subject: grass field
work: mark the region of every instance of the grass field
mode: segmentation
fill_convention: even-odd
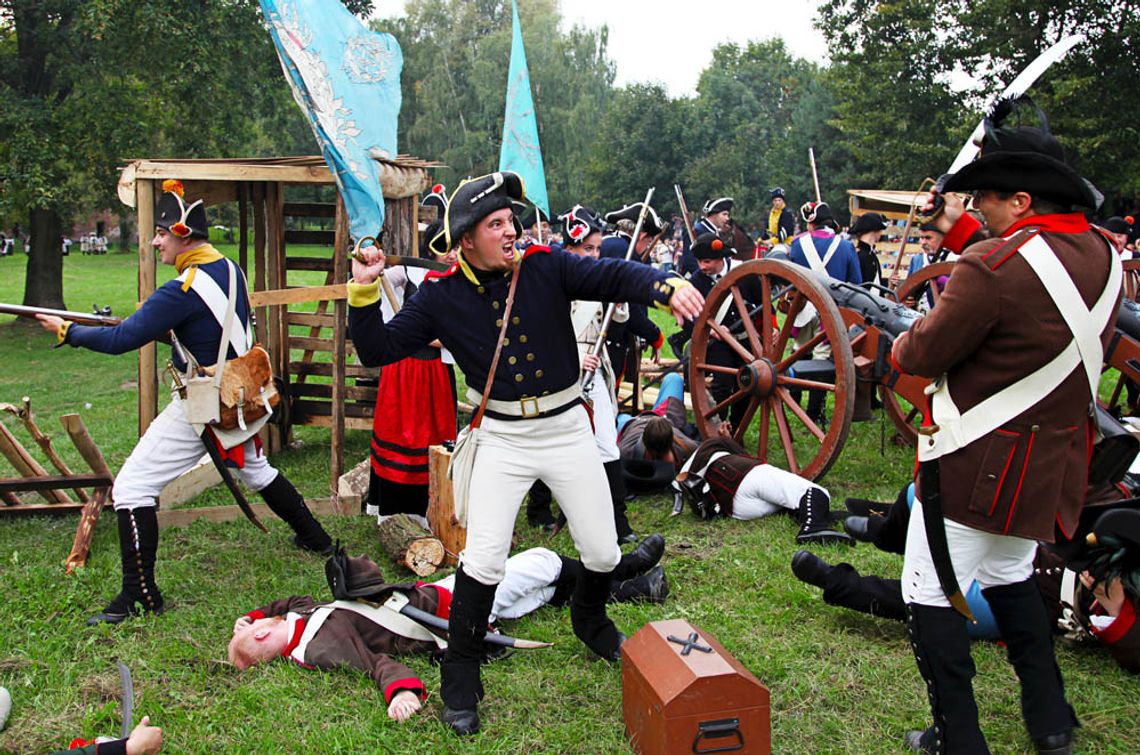
[[[593,659],[572,634],[567,612],[546,608],[507,627],[513,635],[556,642],[550,650],[516,654],[485,669],[484,733],[460,743],[437,720],[441,705],[433,694],[423,714],[402,727],[387,719],[382,696],[362,674],[314,672],[279,663],[239,674],[223,660],[233,618],[272,599],[291,594],[327,595],[322,560],[286,545],[287,527],[273,519],[268,537],[244,522],[204,523],[162,532],[157,576],[169,605],[167,613],[113,627],[85,628],[82,621],[117,592],[119,567],[113,516],[99,522],[89,567],[68,578],[61,569],[76,527],[71,517],[7,517],[0,519],[0,571],[6,591],[6,626],[0,634],[0,681],[14,696],[12,719],[0,738],[1,752],[41,752],[65,746],[73,736],[116,735],[120,726],[115,658],[126,661],[134,673],[137,712],[165,728],[169,752],[484,752],[627,753],[621,713],[620,668]],[[668,542],[665,564],[673,591],[666,605],[615,605],[610,613],[628,634],[652,619],[682,617],[712,633],[771,689],[774,750],[781,753],[900,752],[902,733],[926,723],[925,693],[900,625],[840,611],[822,604],[818,590],[799,583],[789,572],[796,528],[791,518],[703,523],[686,514],[671,519],[665,497],[636,499],[630,517],[638,533],[663,532]],[[57,415],[78,410],[113,468],[118,468],[136,440],[136,355],[110,357],[53,345],[44,331],[0,316],[0,403],[30,395],[42,426],[62,439],[68,461],[81,466],[58,427]],[[1076,740],[1080,753],[1140,752],[1139,679],[1120,671],[1102,649],[1059,647],[1070,698],[1084,724]],[[823,482],[839,504],[847,495],[892,499],[911,468],[911,452],[882,442],[892,434],[891,425],[877,421],[854,425],[842,457]],[[996,754],[1031,750],[1021,724],[1016,680],[1000,645],[976,644],[982,725]],[[109,304],[120,316],[133,310],[136,262],[134,255],[72,256],[65,262],[65,294],[70,309]],[[327,495],[328,434],[315,428],[298,428],[298,445],[273,458],[308,497]],[[325,523],[352,551],[369,553],[382,563],[371,518],[345,516]],[[829,561],[849,560],[868,573],[897,575],[899,559],[864,546],[818,548]],[[0,258],[0,301],[19,302],[23,296],[24,257]],[[567,534],[548,544],[519,521],[519,547],[546,544],[566,554],[574,550]],[[434,692],[439,673],[422,658],[408,660]],[[367,435],[349,432],[349,460],[365,458]],[[212,490],[203,500],[223,503],[225,496]],[[408,577],[389,565],[390,577]]]

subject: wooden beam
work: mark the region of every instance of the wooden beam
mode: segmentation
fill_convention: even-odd
[[[325,272],[333,271],[334,263],[332,259],[319,257],[286,257],[286,265],[288,270]],[[288,238],[289,232],[287,232],[287,241],[293,243],[292,239]],[[296,242],[299,243],[308,243],[306,242]]]
[[[270,288],[267,284],[265,246],[266,241],[265,216],[265,188],[263,183],[252,184],[251,191],[253,208],[254,250],[254,293],[250,295],[250,305],[256,308],[257,340],[262,343],[268,343],[269,335],[266,304],[256,300],[259,292],[263,292]]]
[[[335,503],[337,499],[338,481],[344,469],[345,438],[344,405],[346,398],[352,398],[346,386],[346,370],[347,306],[346,300],[336,300],[333,305],[334,326],[333,333],[331,400],[334,408],[331,432],[331,465],[329,487]],[[342,197],[338,191],[336,206],[335,241],[333,247],[333,274],[336,281],[347,280],[349,269],[346,251],[352,242],[347,212]]]
[[[251,304],[256,307],[276,306],[318,301],[347,299],[346,283],[332,285],[289,288],[274,290],[258,290],[250,295]]]
[[[137,178],[136,183],[136,204],[138,223],[139,246],[138,255],[139,261],[137,282],[138,302],[145,302],[156,290],[156,260],[152,244],[155,227],[154,209],[156,198],[156,181]],[[158,397],[157,358],[156,344],[152,341],[138,349],[138,427],[140,438],[157,415]]]
[[[237,505],[227,505],[198,508],[184,508],[171,511],[159,510],[157,516],[160,529],[186,526],[201,519],[213,522],[226,522],[244,519],[245,516]],[[327,516],[343,514],[336,507],[331,498],[306,499],[306,505],[314,515]],[[250,506],[259,517],[266,520],[275,518],[267,504],[250,502]]]
[[[0,421],[0,452],[23,478],[39,478],[47,476],[46,471],[28,452],[11,433],[4,424]],[[44,499],[53,504],[71,503],[70,499],[61,491],[57,489],[37,491]]]
[[[326,362],[322,363],[312,362],[306,363],[295,361],[290,363],[291,372],[296,375],[307,374],[313,376],[332,376],[332,365]],[[346,365],[346,377],[353,378],[378,378],[379,368],[364,367],[359,365]]]
[[[96,489],[91,499],[82,510],[71,550],[66,561],[66,573],[70,573],[86,564],[96,524],[106,501],[111,497],[111,488],[104,486]],[[61,423],[84,460],[94,472],[109,479],[114,479],[111,471],[98,447],[94,442],[78,414],[67,414],[60,417]]]
[[[284,206],[284,215],[291,217],[320,218],[334,218],[336,214],[336,205],[332,203],[325,203],[311,202],[307,203],[299,202],[287,202]]]
[[[307,326],[318,329],[318,333],[312,334],[314,337],[319,337],[319,329],[326,328],[332,328],[334,324],[334,316],[330,314],[317,313],[288,312],[286,316],[287,324],[291,326]],[[292,369],[294,362],[290,362],[290,369]]]
[[[47,475],[39,477],[0,478],[0,492],[36,492],[55,489],[77,489],[83,487],[103,487],[111,485],[113,481],[109,476],[91,474],[89,475]]]
[[[274,182],[318,184],[335,184],[333,176],[324,164],[315,165],[238,165],[213,163],[142,161],[138,164],[136,176],[140,179],[160,179],[176,177],[186,181],[201,180]]]
[[[324,384],[308,382],[301,384],[294,384],[290,386],[290,396],[297,399],[306,398],[321,398],[330,399],[335,406],[338,401],[364,401],[374,405],[377,392],[377,388],[364,386],[352,386],[342,385],[339,397],[335,384]]]
[[[239,233],[238,242],[239,263],[248,281],[249,276],[248,253],[248,218],[250,189],[248,183],[243,182],[238,185],[238,203]]]
[[[285,242],[293,244],[326,245],[334,244],[334,232],[330,230],[315,230],[296,229],[285,231]]]
[[[23,515],[73,513],[91,505],[95,501],[100,499],[94,495],[87,504],[77,503],[42,504],[24,504],[0,507],[0,516]],[[102,500],[103,506],[110,505]]]

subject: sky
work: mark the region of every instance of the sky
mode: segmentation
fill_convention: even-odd
[[[576,24],[597,28],[604,24],[609,27],[608,53],[615,65],[617,86],[653,81],[662,83],[673,98],[693,95],[700,73],[711,61],[712,48],[723,42],[742,43],[782,36],[793,56],[819,63],[827,62],[827,49],[823,35],[812,27],[816,4],[814,0],[561,0],[562,14],[566,28]],[[402,15],[404,0],[376,0],[374,16],[389,17]]]

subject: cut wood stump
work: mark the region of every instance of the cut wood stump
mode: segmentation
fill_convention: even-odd
[[[440,445],[434,445],[429,448],[429,500],[427,517],[431,531],[442,543],[446,551],[446,563],[450,565],[458,564],[458,555],[464,549],[466,540],[466,528],[460,525],[455,515],[452,483],[447,474],[452,452]]]
[[[418,576],[427,576],[433,574],[443,562],[445,556],[444,545],[417,521],[407,514],[398,514],[385,518],[378,526],[378,535],[382,549],[398,564],[403,565]]]

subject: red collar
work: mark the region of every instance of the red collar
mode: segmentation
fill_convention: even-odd
[[[298,646],[302,637],[306,624],[306,619],[303,617],[298,617],[293,626],[293,631],[290,640],[280,654],[285,657],[289,657],[294,649]]]
[[[1083,213],[1079,212],[1072,213],[1065,213],[1038,215],[1032,215],[1016,222],[1012,225],[1001,235],[1005,238],[1009,238],[1017,231],[1027,227],[1034,226],[1046,232],[1072,234],[1090,231],[1090,226]]]

